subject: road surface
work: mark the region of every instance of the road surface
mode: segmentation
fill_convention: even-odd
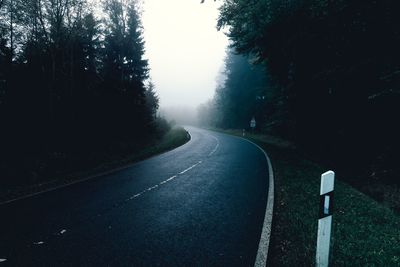
[[[214,132],[188,127],[192,138],[188,143],[174,150],[138,163],[117,172],[25,199],[0,206],[0,254],[0,266],[253,266],[255,259],[263,223],[267,199],[268,183],[268,166],[265,156],[256,146],[242,139]]]

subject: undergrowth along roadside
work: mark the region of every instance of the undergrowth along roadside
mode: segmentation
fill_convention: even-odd
[[[278,138],[269,138],[263,135],[247,134],[246,137],[260,146],[267,152],[272,162],[275,180],[275,200],[273,224],[270,247],[268,255],[268,266],[315,266],[315,258],[317,234],[320,175],[328,169],[323,166],[305,158],[293,145]],[[400,266],[400,216],[393,211],[340,180],[341,174],[337,172],[335,184],[335,199],[333,221],[333,231],[331,243],[331,266]],[[242,136],[242,131],[229,130],[221,132]]]
[[[102,173],[108,172],[134,163],[145,159],[171,150],[184,144],[190,140],[190,136],[184,128],[180,127],[174,127],[166,133],[162,138],[137,151],[133,151],[131,154],[117,155],[108,155],[103,160],[99,160],[95,166],[91,166],[85,169],[70,173],[66,173],[56,176],[44,182],[38,182],[33,184],[16,186],[14,187],[0,187],[0,203],[12,199],[21,197],[50,189],[81,180],[87,179],[87,177],[96,176]]]

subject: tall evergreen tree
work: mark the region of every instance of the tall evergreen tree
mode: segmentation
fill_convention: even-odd
[[[342,164],[346,164],[352,159],[358,159],[353,165],[380,165],[380,158],[385,158],[386,163],[394,162],[393,152],[400,147],[400,143],[395,136],[400,134],[397,126],[393,123],[395,114],[399,114],[399,91],[398,74],[400,54],[398,47],[400,43],[400,36],[398,27],[399,17],[400,5],[398,1],[343,1],[299,0],[293,1],[251,0],[225,0],[220,10],[219,27],[227,26],[228,35],[236,52],[251,56],[254,62],[265,63],[269,74],[278,86],[272,88],[275,92],[280,110],[286,110],[278,117],[285,127],[279,132],[295,140],[306,149],[318,153],[329,151],[334,159]],[[361,153],[367,144],[369,148],[369,153]],[[390,170],[395,167],[391,164]]]
[[[104,12],[100,18],[95,16],[87,0],[0,0],[0,119],[2,123],[0,140],[1,154],[0,171],[5,166],[4,161],[17,163],[25,160],[24,155],[33,155],[38,158],[60,153],[71,160],[85,154],[114,149],[124,142],[138,146],[144,144],[150,133],[156,131],[154,124],[158,100],[153,87],[146,91],[145,83],[149,76],[148,62],[144,58],[144,48],[143,31],[137,1],[133,0],[104,0]],[[10,176],[29,177],[29,174],[10,174]]]

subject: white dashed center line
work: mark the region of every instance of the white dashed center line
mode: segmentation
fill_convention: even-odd
[[[171,177],[164,181],[165,183],[170,181],[176,178],[178,176],[175,175]]]
[[[179,174],[183,174],[197,166],[197,165],[201,163],[199,162],[186,169],[179,173]]]
[[[219,143],[217,143],[215,147],[208,155],[209,156],[213,155],[217,150],[219,146]]]
[[[215,147],[208,155],[209,157],[214,154],[217,150],[219,146],[219,140],[215,137],[211,135],[212,138],[216,140],[217,143]]]
[[[195,164],[184,170],[180,172],[176,175],[172,176],[156,185],[148,188],[143,191],[132,196],[125,200],[128,201],[132,200],[140,196],[145,193],[153,190],[160,186],[165,184],[169,182],[178,177],[178,175],[180,175],[184,174],[197,166],[203,162],[200,160]],[[208,157],[212,155],[218,150],[219,144],[219,140],[215,137],[211,135],[210,136],[214,139],[215,139],[217,143],[216,144],[214,148],[208,155]]]
[[[153,190],[163,185],[164,185],[178,177],[180,175],[184,174],[197,166],[203,162],[201,160],[194,164],[188,168],[180,172],[176,175],[172,176],[165,180],[160,182],[160,183],[146,189],[141,192],[134,195],[130,197],[125,200],[126,202],[134,199],[139,197],[145,193]],[[211,137],[217,141],[217,143],[213,150],[208,154],[208,157],[214,154],[218,149],[219,145],[219,141],[216,137],[212,136]],[[57,235],[61,235],[66,234],[67,230],[63,229],[57,233],[59,234]],[[42,245],[46,243],[42,241],[37,241],[39,242],[33,242],[34,245]],[[8,260],[5,258],[0,258],[0,263],[6,262]],[[107,228],[111,229],[111,225]]]
[[[153,186],[146,189],[141,192],[134,195],[126,199],[125,201],[129,201],[134,199],[142,195],[147,192],[151,191],[159,187],[160,186],[165,184],[169,182],[178,177],[178,175],[181,175],[189,171],[197,166],[202,163],[202,161],[198,161],[197,163],[184,170],[180,172],[176,175],[172,176],[156,185]]]

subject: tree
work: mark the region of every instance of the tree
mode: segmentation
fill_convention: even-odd
[[[277,86],[272,87],[279,103],[277,112],[284,110],[277,118],[286,125],[280,132],[297,142],[306,149],[317,153],[328,152],[343,165],[355,158],[360,166],[370,165],[374,158],[381,158],[383,153],[389,155],[400,146],[398,139],[392,136],[400,134],[393,124],[394,119],[393,114],[399,113],[399,94],[398,74],[400,54],[398,47],[400,43],[399,29],[392,25],[398,25],[400,5],[397,1],[336,1],[314,0],[310,1],[234,0],[226,0],[221,7],[218,28],[226,27],[233,47],[237,53],[249,55],[254,63],[265,63],[268,74]],[[367,143],[370,147],[369,154],[360,154]],[[386,141],[370,142],[377,139]],[[392,158],[385,162],[393,162]]]
[[[105,34],[104,53],[103,63],[104,61],[103,76],[105,80],[104,90],[109,91],[112,110],[116,114],[112,116],[114,121],[117,116],[119,120],[119,124],[127,134],[133,131],[135,126],[144,124],[145,112],[145,89],[144,82],[148,76],[148,62],[143,58],[144,52],[144,43],[142,35],[142,29],[137,9],[134,1],[123,2],[115,0],[109,0],[105,2],[105,10],[108,15],[107,20],[108,30]]]
[[[148,78],[148,62],[143,58],[144,50],[143,30],[137,2],[133,0],[104,0],[104,17],[96,17],[87,0],[0,0],[0,117],[2,128],[0,139],[3,156],[0,163],[0,169],[7,165],[3,161],[18,163],[24,160],[21,155],[33,155],[38,158],[60,153],[71,159],[78,159],[81,155],[104,151],[111,148],[117,150],[121,143],[128,143],[135,147],[145,144],[149,136],[158,137],[166,131],[158,131],[154,125],[145,123],[154,121],[159,102],[153,85],[146,91],[145,82]],[[18,177],[30,177],[26,173]],[[139,124],[142,130],[136,131]]]
[[[273,105],[272,95],[269,90],[264,68],[263,66],[255,66],[250,64],[248,56],[238,55],[231,51],[227,51],[225,66],[224,78],[220,83],[215,91],[215,95],[213,100],[201,106],[198,111],[200,123],[204,124],[208,120],[210,125],[225,128],[248,128],[249,122],[252,117],[256,115],[259,125],[263,125],[267,122],[266,111],[266,105]],[[199,114],[203,112],[206,114]]]
[[[155,90],[155,86],[153,82],[150,80],[147,85],[147,87],[145,93],[146,108],[148,113],[150,116],[149,120],[152,121],[154,121],[155,120],[157,115],[157,111],[159,107],[159,98]]]

